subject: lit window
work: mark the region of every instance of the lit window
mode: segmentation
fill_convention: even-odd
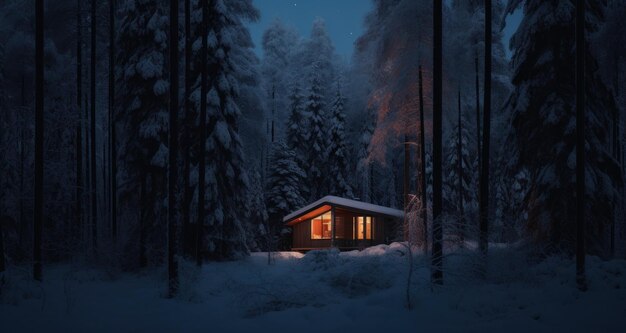
[[[331,218],[331,211],[324,214],[316,217],[311,220],[311,239],[330,239],[332,231]]]
[[[366,239],[367,240],[372,239],[372,219],[370,216],[362,217],[364,216],[359,216],[356,220],[356,238],[360,240]]]

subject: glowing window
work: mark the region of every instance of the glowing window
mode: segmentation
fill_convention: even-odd
[[[356,220],[356,238],[360,240],[364,240],[362,239],[368,240],[372,239],[372,219],[370,216],[362,217],[364,216],[359,216]]]
[[[311,239],[330,239],[332,234],[331,215],[331,211],[311,219]]]

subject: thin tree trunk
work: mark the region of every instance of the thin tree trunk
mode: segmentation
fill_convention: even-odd
[[[169,159],[168,163],[169,167],[168,184],[168,288],[170,297],[174,297],[178,290],[178,266],[176,257],[177,241],[176,235],[177,221],[177,199],[176,201],[178,178],[177,170],[178,144],[178,88],[179,88],[178,65],[178,0],[170,0],[170,34],[169,38],[170,42],[169,48],[170,82],[169,129]]]
[[[483,101],[484,105],[483,124],[483,133],[482,156],[480,167],[481,172],[480,177],[479,202],[480,233],[479,246],[483,256],[487,256],[488,246],[489,207],[489,181],[490,151],[490,128],[491,96],[491,74],[492,56],[491,52],[492,48],[492,24],[491,19],[492,15],[491,10],[492,5],[491,0],[485,0],[485,57],[484,80],[484,96]]]
[[[82,171],[83,158],[82,153],[82,121],[83,119],[82,112],[82,31],[81,0],[77,0],[77,7],[76,24],[77,34],[76,55],[77,59],[76,76],[76,98],[78,115],[78,119],[76,129],[76,193],[75,220],[75,227],[72,235],[74,242],[78,242],[82,223],[82,190],[83,185],[82,182],[83,178]]]
[[[25,127],[26,122],[25,115],[27,109],[26,105],[25,86],[25,79],[22,75],[21,92],[21,108],[20,139],[20,172],[19,205],[19,218],[20,222],[19,239],[19,247],[21,254],[25,253],[25,249],[24,245],[27,231],[25,218],[24,205],[25,171],[25,163],[26,155],[25,144],[26,140],[25,135],[26,132]]]
[[[480,123],[481,119],[480,114],[481,116],[480,107],[480,94],[479,71],[479,67],[478,57],[475,58],[475,85],[476,107],[476,132],[478,164],[479,171],[481,167],[481,127]]]
[[[435,284],[443,284],[442,222],[442,171],[441,167],[442,163],[442,60],[442,0],[434,0],[434,21],[433,66],[433,228],[431,281]]]
[[[464,210],[464,188],[463,184],[464,176],[463,170],[462,137],[461,107],[461,93],[459,88],[458,95],[458,138],[457,147],[458,179],[459,183],[458,192],[459,225],[460,229],[460,236],[461,246],[464,246],[465,221]]]
[[[33,276],[35,280],[42,281],[42,240],[43,218],[43,192],[44,148],[44,42],[44,5],[43,0],[36,0],[36,26],[35,45],[36,61],[35,82],[36,96],[35,100],[36,104],[35,115],[35,160],[34,191],[34,221]]]
[[[586,226],[585,215],[585,121],[585,84],[584,80],[585,68],[585,7],[585,2],[581,0],[576,1],[576,22],[575,26],[576,40],[576,89],[577,93],[576,100],[576,202],[576,221],[577,235],[576,258],[576,278],[578,289],[584,292],[587,288],[585,274],[585,239],[586,235],[585,230]]]
[[[199,152],[199,159],[198,204],[198,220],[196,224],[196,244],[195,248],[196,256],[196,262],[199,267],[202,263],[201,249],[202,243],[202,227],[204,223],[205,215],[204,199],[205,195],[205,145],[207,138],[206,128],[207,98],[208,70],[207,65],[208,49],[207,40],[209,17],[209,8],[208,0],[202,0],[202,31],[203,35],[202,40],[201,65],[201,91],[200,114],[199,125],[200,129]]]
[[[116,50],[115,46],[116,37],[115,22],[116,0],[110,0],[110,10],[109,17],[110,22],[109,41],[109,123],[109,150],[110,154],[109,158],[110,166],[110,204],[111,232],[114,242],[117,237],[117,164],[116,129],[115,94],[115,54]]]
[[[96,0],[92,0],[91,7],[91,77],[90,90],[91,94],[90,109],[91,107],[90,122],[91,168],[91,198],[92,250],[95,259],[97,256],[97,194],[96,158],[96,46],[96,12],[97,2]]]
[[[404,147],[403,180],[403,190],[404,210],[405,214],[404,221],[404,225],[403,236],[405,241],[409,241],[409,224],[407,216],[409,204],[409,177],[410,153],[410,149],[408,141],[408,135],[404,134]]]
[[[426,254],[428,247],[428,211],[427,188],[426,165],[426,157],[425,134],[424,114],[425,110],[424,107],[423,86],[422,68],[420,64],[419,69],[419,90],[420,134],[420,172],[421,176],[419,181],[420,183],[420,194],[422,198],[422,205],[421,209],[423,228],[424,251]]]
[[[190,96],[192,87],[191,70],[192,49],[191,26],[191,0],[185,0],[185,80],[184,103],[184,119],[182,135],[182,144],[184,164],[183,169],[183,198],[182,207],[183,229],[184,251],[188,254],[192,253],[192,248],[189,236],[191,235],[190,220],[190,203],[191,199],[190,180],[190,135],[191,127],[189,123],[191,120],[191,107]]]
[[[146,206],[148,201],[146,197],[147,193],[146,188],[146,184],[148,175],[146,174],[141,175],[140,194],[140,206],[139,245],[139,267],[144,269],[147,265],[146,246],[146,229],[147,225],[146,221],[148,217],[147,210],[148,210]]]

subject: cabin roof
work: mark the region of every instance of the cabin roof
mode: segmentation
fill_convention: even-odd
[[[284,223],[293,222],[294,219],[300,216],[322,207],[327,206],[338,206],[349,209],[353,209],[378,214],[401,218],[404,216],[404,212],[400,210],[359,201],[335,196],[326,196],[318,200],[291,213],[282,218]]]

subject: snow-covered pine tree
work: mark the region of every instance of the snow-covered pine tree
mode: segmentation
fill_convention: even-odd
[[[307,193],[302,185],[306,183],[306,173],[298,164],[298,158],[293,150],[288,147],[285,142],[279,141],[273,147],[272,154],[273,168],[269,177],[267,185],[266,203],[269,217],[269,222],[266,231],[272,233],[277,234],[282,231],[283,227],[282,218],[289,213],[304,206],[306,202],[305,198]]]
[[[356,143],[355,151],[356,151],[357,162],[356,173],[354,176],[354,184],[358,184],[357,186],[355,195],[359,196],[359,199],[365,202],[372,202],[371,190],[373,174],[373,162],[370,158],[369,147],[375,130],[376,120],[375,110],[371,108],[367,108],[366,115],[361,130],[361,134]]]
[[[206,126],[208,136],[205,146],[205,155],[197,158],[206,158],[205,179],[206,198],[203,204],[207,213],[205,222],[207,232],[203,242],[208,258],[219,260],[234,259],[248,254],[248,249],[246,245],[244,225],[248,180],[244,167],[244,159],[238,124],[241,113],[239,102],[241,85],[245,85],[244,79],[253,79],[244,74],[255,73],[251,69],[256,58],[251,50],[253,44],[244,21],[255,21],[260,14],[250,0],[231,1],[217,0],[209,0],[208,39],[208,57],[207,62],[208,74],[207,119],[201,122],[201,126]],[[199,85],[192,97],[199,101]],[[196,40],[198,46],[201,40]]]
[[[306,98],[305,105],[309,118],[309,139],[307,144],[308,148],[306,154],[306,162],[308,186],[310,193],[309,199],[313,201],[326,194],[327,190],[324,179],[327,169],[328,155],[327,157],[328,131],[325,110],[324,96],[322,94],[322,84],[320,76],[317,70],[319,64],[315,64],[313,72],[311,74],[309,90]]]
[[[265,237],[264,233],[266,229],[266,224],[268,220],[268,215],[265,200],[265,191],[261,182],[261,178],[260,173],[253,168],[247,171],[250,180],[247,195],[247,223],[244,225],[246,232],[247,247],[252,251],[257,251],[262,250],[262,246],[264,241],[263,237]]]
[[[526,200],[528,211],[528,230],[530,238],[540,244],[547,244],[551,250],[573,251],[575,242],[575,182],[574,171],[576,166],[575,139],[575,76],[574,1],[547,1],[533,0],[524,2],[524,18],[511,40],[511,45],[514,50],[512,61],[515,66],[513,80],[515,89],[505,106],[512,114],[513,129],[509,137],[510,146],[516,149],[516,158],[511,162],[520,169],[527,168],[530,173],[530,188]],[[621,178],[619,166],[609,151],[610,135],[610,114],[616,110],[615,101],[598,75],[596,62],[588,48],[586,52],[586,158],[587,230],[588,252],[607,255],[609,243],[608,238],[609,227],[614,215],[612,201],[618,187],[617,181]],[[586,26],[588,34],[597,30],[603,17],[604,0],[586,1],[587,22]],[[522,1],[514,0],[509,3],[508,12],[515,10]]]
[[[147,263],[146,252],[146,234],[152,231],[152,226],[161,226],[165,223],[154,223],[159,216],[165,216],[164,207],[167,153],[167,112],[169,84],[167,77],[166,62],[168,18],[161,2],[154,0],[142,0],[140,1],[127,1],[120,6],[120,27],[117,37],[117,63],[119,72],[116,76],[118,91],[117,100],[122,111],[118,118],[120,148],[119,152],[120,170],[120,202],[127,207],[120,207],[120,211],[131,212],[136,216],[135,207],[139,207],[141,217],[137,228],[140,235],[140,265],[144,267]]]
[[[458,205],[459,185],[458,154],[458,133],[459,125],[457,124],[449,130],[451,134],[446,141],[444,149],[444,171],[443,176],[444,198],[444,205],[447,209],[445,211],[453,213],[456,215],[460,214]],[[471,145],[473,135],[464,125],[472,122],[464,117],[461,128],[461,142],[462,146],[461,155],[463,174],[463,204],[466,215],[470,211],[474,210],[477,204],[476,179],[474,170],[477,168],[477,156]]]
[[[289,107],[289,116],[287,122],[287,127],[286,144],[295,153],[300,166],[302,167],[308,146],[309,133],[304,129],[308,128],[308,118],[304,108],[304,97],[297,82],[293,84],[289,98],[290,102]]]
[[[349,155],[346,142],[345,133],[345,121],[344,98],[341,93],[341,91],[338,87],[336,96],[330,111],[329,119],[330,123],[330,136],[327,151],[329,171],[328,176],[328,186],[330,190],[329,194],[350,198],[354,197],[352,187],[350,183],[350,177],[349,173],[351,169],[349,164],[352,160]]]

